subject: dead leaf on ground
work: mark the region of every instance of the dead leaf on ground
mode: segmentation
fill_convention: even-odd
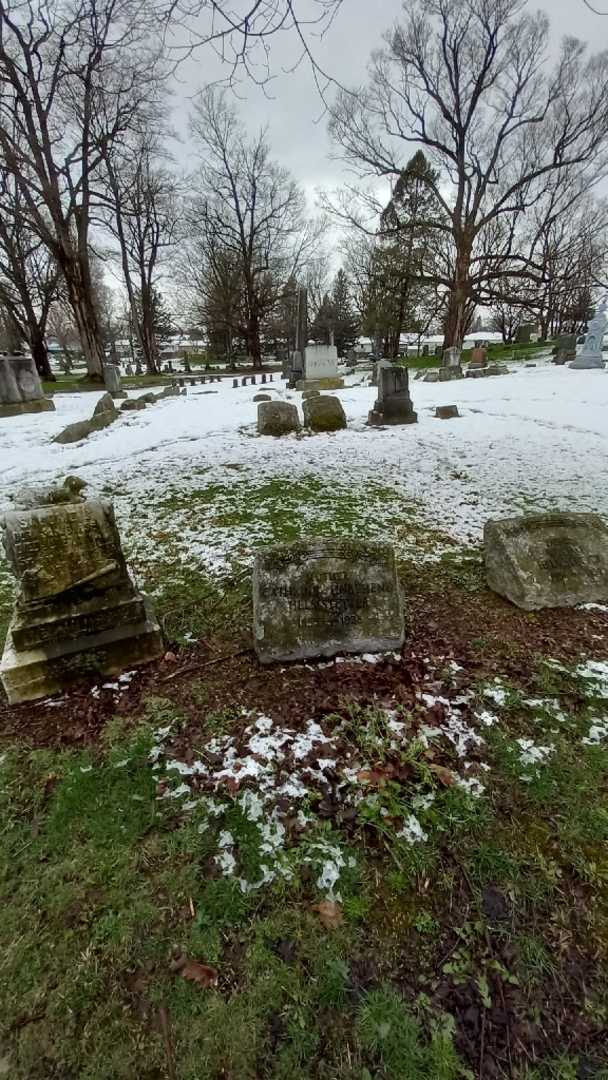
[[[334,901],[326,900],[313,905],[313,910],[317,911],[321,922],[328,929],[336,929],[341,926],[344,920],[343,913],[341,905]]]
[[[449,787],[454,785],[458,779],[457,774],[447,767],[435,764],[430,764],[429,769],[438,779],[444,786]]]
[[[217,970],[207,965],[180,955],[170,963],[170,967],[172,972],[179,974],[187,980],[196,982],[203,988],[208,988],[217,985],[219,974]]]

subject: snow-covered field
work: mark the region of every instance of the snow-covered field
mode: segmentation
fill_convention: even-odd
[[[197,525],[183,515],[189,492],[216,491],[214,509],[232,510],[238,493],[255,492],[259,485],[319,478],[325,487],[347,494],[357,503],[363,524],[394,531],[404,500],[415,500],[429,525],[466,543],[480,541],[484,522],[490,517],[548,508],[608,513],[608,371],[572,371],[542,362],[535,368],[520,367],[507,376],[436,385],[411,380],[411,391],[419,424],[378,430],[364,427],[376,394],[374,387],[352,384],[339,393],[349,420],[348,430],[336,434],[276,439],[256,437],[254,395],[266,389],[275,397],[300,402],[301,394],[284,390],[285,383],[233,389],[231,378],[213,387],[192,387],[185,398],[170,398],[139,413],[124,414],[113,426],[74,446],[56,446],[50,440],[65,424],[90,416],[98,396],[92,393],[56,396],[57,412],[0,421],[0,509],[10,508],[13,492],[27,483],[46,483],[76,472],[90,483],[89,495],[98,492],[114,497],[119,521],[131,545],[147,544],[159,520],[156,507],[180,496],[183,504],[166,512],[161,523],[212,566],[221,564],[238,539],[239,522],[210,531],[208,515],[209,497]],[[461,418],[444,422],[433,417],[436,404],[458,403]],[[384,494],[381,504],[367,506],[369,485],[379,485]],[[331,516],[331,505],[317,506],[311,497],[306,514]],[[248,523],[239,527],[255,540],[255,498]]]

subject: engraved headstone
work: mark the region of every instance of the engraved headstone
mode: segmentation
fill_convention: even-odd
[[[262,663],[334,656],[338,653],[382,652],[401,648],[404,640],[404,622],[393,547],[387,544],[318,539],[273,547],[257,554],[253,574],[254,642],[257,655]]]
[[[56,410],[54,402],[46,397],[33,358],[25,355],[0,355],[0,419],[31,413]]]
[[[378,398],[369,414],[368,421],[369,425],[396,424],[411,424],[417,422],[417,415],[413,408],[413,404],[409,391],[409,376],[407,368],[396,365],[383,366],[378,365]]]
[[[444,367],[450,369],[460,369],[461,363],[461,352],[460,348],[455,346],[447,348],[443,353],[443,360],[442,362]]]
[[[485,565],[489,587],[521,608],[528,611],[554,607],[571,607],[583,603],[606,603],[608,599],[608,528],[598,515],[563,512],[530,515],[487,522],[484,531]]]
[[[582,351],[570,364],[570,369],[603,369],[604,365],[603,354],[603,341],[608,321],[608,314],[607,309],[608,299],[605,297],[590,323]]]
[[[65,690],[72,682],[90,673],[109,677],[137,664],[157,658],[162,652],[162,636],[148,601],[136,590],[126,566],[111,504],[101,500],[7,513],[3,519],[4,544],[8,561],[20,586],[0,668],[0,676],[10,703],[32,700]]]
[[[473,348],[469,364],[469,368],[477,368],[486,367],[488,360],[488,353],[486,348],[481,346]]]
[[[328,379],[336,379],[338,375],[338,352],[336,346],[318,344],[306,346],[304,353],[304,378],[307,382]]]
[[[300,424],[297,407],[287,402],[268,401],[258,404],[257,428],[260,435],[267,435],[278,436],[300,431]]]

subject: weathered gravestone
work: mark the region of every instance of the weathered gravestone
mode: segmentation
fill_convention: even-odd
[[[103,430],[115,421],[119,414],[109,393],[105,393],[97,402],[92,417],[88,420],[74,422],[61,431],[52,441],[59,444],[67,444],[80,441],[87,438],[95,432]],[[123,408],[129,407],[129,401],[123,403]]]
[[[259,435],[267,435],[278,436],[300,431],[300,424],[297,407],[287,402],[265,401],[258,404],[257,427]]]
[[[469,363],[469,369],[482,368],[486,366],[488,362],[488,352],[486,348],[480,346],[474,348],[472,351]]]
[[[417,422],[417,414],[414,410],[412,400],[409,391],[409,377],[407,368],[396,365],[378,367],[378,397],[368,417],[368,423],[374,426],[386,424],[411,424]]]
[[[256,555],[253,579],[254,650],[262,663],[334,656],[338,653],[382,652],[401,648],[404,640],[404,622],[393,547],[387,544],[319,539],[274,547]]]
[[[604,365],[603,354],[603,341],[608,319],[606,307],[608,301],[605,298],[590,323],[582,351],[569,365],[571,369],[603,369]]]
[[[558,338],[554,363],[561,366],[571,361],[576,360],[577,350],[577,337],[572,333],[567,335],[560,335]]]
[[[103,371],[105,385],[108,392],[114,400],[128,397],[121,387],[121,378],[120,367],[116,364],[105,363]]]
[[[347,419],[342,404],[338,398],[330,395],[317,395],[303,401],[304,422],[306,427],[315,432],[319,433],[339,430],[347,427]]]
[[[111,676],[162,654],[162,636],[148,601],[136,590],[126,566],[111,504],[103,500],[7,513],[4,518],[4,544],[9,564],[19,583],[19,592],[0,667],[0,676],[10,703],[32,700],[65,690],[72,682],[88,674]]]
[[[530,515],[487,522],[484,531],[485,565],[489,587],[518,606],[529,611],[554,607],[571,607],[581,603],[608,601],[608,528],[598,515],[563,512]]]
[[[54,402],[45,396],[33,357],[22,355],[2,355],[0,359],[0,419],[31,413],[56,410]]]
[[[459,418],[459,411],[457,405],[441,405],[443,406],[436,406],[435,417],[441,419]]]

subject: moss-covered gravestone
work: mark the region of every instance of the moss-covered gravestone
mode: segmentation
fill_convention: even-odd
[[[304,424],[312,431],[320,433],[340,430],[347,427],[347,419],[342,404],[338,398],[330,395],[318,395],[303,401]]]
[[[393,548],[388,544],[318,539],[273,547],[257,554],[253,576],[254,642],[257,655],[262,663],[334,656],[339,653],[381,652],[401,648],[404,638],[403,613]]]
[[[583,603],[608,601],[608,528],[598,515],[562,512],[530,515],[487,522],[484,532],[485,562],[489,587],[518,606],[529,611],[554,607],[571,607]]]
[[[258,404],[257,424],[258,434],[263,435],[280,436],[300,431],[300,424],[297,407],[287,402],[269,401]]]
[[[101,500],[7,513],[4,519],[4,546],[11,567],[19,583],[19,592],[0,667],[0,676],[10,703],[32,700],[62,691],[76,680],[90,674],[110,676],[162,654],[162,636],[148,602],[135,588],[126,566],[111,504]]]

